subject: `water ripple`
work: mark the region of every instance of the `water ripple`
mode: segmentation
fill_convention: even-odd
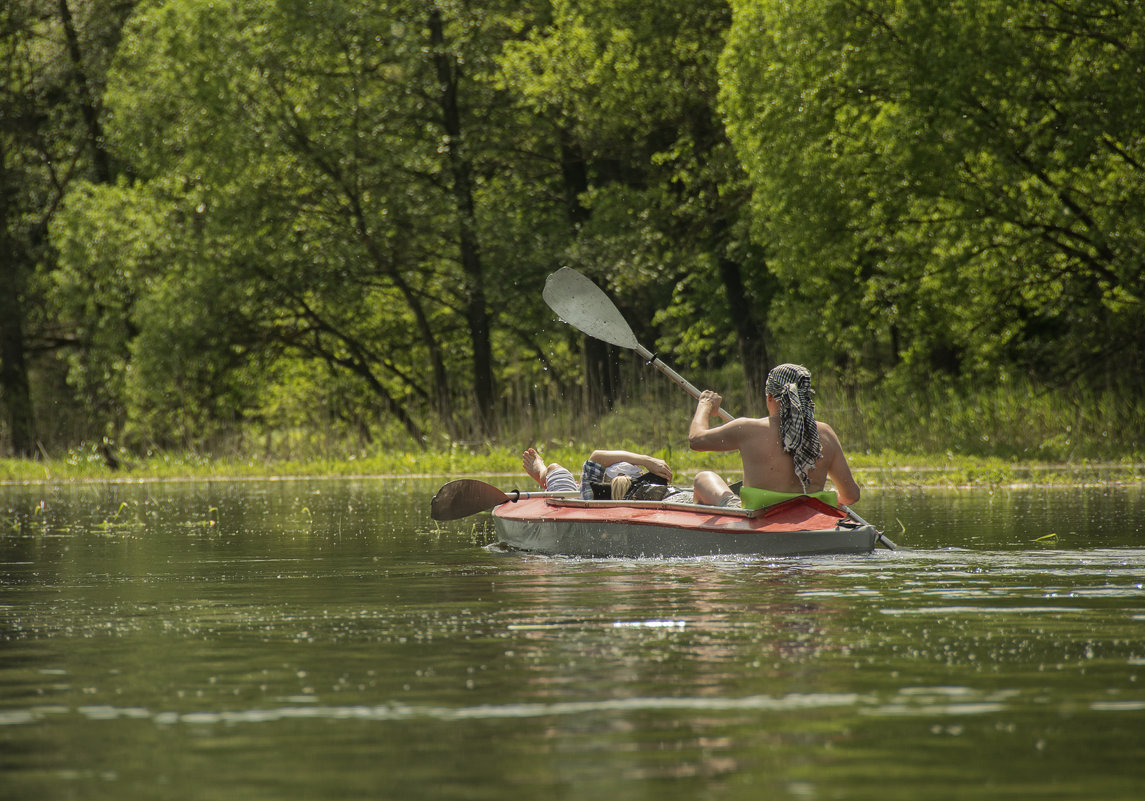
[[[755,695],[740,697],[640,697],[542,703],[483,704],[471,706],[415,705],[396,703],[338,706],[307,704],[234,710],[184,712],[168,711],[155,712],[140,707],[82,706],[73,709],[59,706],[41,706],[0,712],[0,725],[26,725],[76,714],[90,721],[149,720],[160,725],[260,724],[302,719],[369,722],[502,720],[574,716],[603,713],[710,713],[783,712],[850,707],[863,716],[888,717],[953,717],[1008,712],[1029,704],[1041,705],[1040,697],[1026,697],[1017,689],[983,691],[959,686],[903,687],[890,698],[880,698],[873,694],[841,693],[790,694],[782,696]],[[1145,711],[1145,698],[1092,700],[1087,706],[1091,711],[1112,713]]]

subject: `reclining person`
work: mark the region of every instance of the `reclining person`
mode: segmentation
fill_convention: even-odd
[[[665,460],[643,454],[620,450],[594,450],[583,464],[580,482],[576,481],[569,470],[557,463],[546,464],[534,448],[527,448],[522,455],[522,467],[534,480],[548,491],[579,491],[582,498],[587,500],[616,499],[658,500],[675,503],[693,504],[701,494],[728,502],[738,500],[718,475],[710,471],[703,471],[695,477],[692,491],[670,485],[673,474],[672,470]],[[721,483],[727,493],[718,491]]]
[[[829,425],[815,420],[814,397],[809,370],[799,365],[783,364],[769,372],[765,389],[769,418],[737,418],[712,429],[709,418],[718,414],[722,397],[710,390],[701,393],[689,430],[689,445],[693,450],[717,452],[740,451],[743,467],[744,485],[740,492],[743,507],[751,509],[761,508],[793,496],[824,493],[827,478],[831,479],[836,491],[820,497],[830,503],[854,504],[861,495],[836,434]],[[702,489],[697,487],[697,503],[709,503],[722,497],[726,483],[717,476],[718,484],[710,482]]]

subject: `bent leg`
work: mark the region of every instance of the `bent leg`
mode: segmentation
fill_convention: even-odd
[[[549,491],[578,491],[579,487],[569,471],[561,465],[554,463],[546,465],[535,448],[530,447],[522,453],[522,466],[526,473],[545,489]]]
[[[718,506],[739,505],[734,503],[738,498],[726,482],[717,474],[711,471],[702,471],[696,475],[693,484],[695,502],[699,504]]]
[[[551,463],[547,468],[544,474],[544,481],[543,485],[547,491],[564,492],[579,491],[580,488],[569,470],[556,463]]]

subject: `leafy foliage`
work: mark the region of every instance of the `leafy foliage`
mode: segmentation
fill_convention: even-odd
[[[954,374],[991,375],[1008,366],[1043,379],[1061,380],[1096,371],[1115,377],[1127,357],[1139,360],[1143,349],[1141,244],[1145,147],[1139,117],[1132,116],[1142,103],[1143,13],[1136,4],[1101,2],[1015,4],[983,0],[946,3],[822,0],[810,3],[736,2],[736,19],[722,65],[725,82],[723,104],[733,139],[755,186],[756,230],[775,246],[774,268],[830,310],[819,332],[828,350],[852,365],[878,370],[898,365],[916,377],[937,369]]]
[[[761,381],[774,361],[805,362],[838,398],[871,391],[941,439],[972,443],[985,407],[951,409],[964,392],[993,399],[995,418],[1019,427],[1019,409],[980,387],[1025,397],[1064,387],[1080,420],[1085,399],[1137,396],[1145,352],[1142,261],[1145,206],[1145,12],[1126,0],[958,0],[938,5],[915,0],[700,0],[538,0],[526,3],[393,0],[156,0],[116,2],[106,20],[93,0],[37,1],[0,11],[0,40],[10,66],[0,97],[0,260],[0,272],[13,289],[0,305],[0,386],[9,415],[0,435],[23,453],[34,447],[32,395],[40,418],[77,404],[89,418],[58,445],[110,436],[141,452],[151,448],[207,449],[256,436],[268,451],[354,441],[367,450],[396,444],[457,452],[514,437],[563,441],[586,420],[596,435],[666,437],[667,420],[628,427],[626,416],[670,391],[629,355],[592,341],[556,320],[540,298],[546,275],[565,264],[583,270],[609,292],[641,341],[680,369],[709,378],[739,411],[762,414]],[[845,419],[844,427],[899,450],[909,425]],[[1062,436],[1044,434],[1000,454],[1071,454]],[[1133,428],[1140,405],[1127,403],[1121,426]]]

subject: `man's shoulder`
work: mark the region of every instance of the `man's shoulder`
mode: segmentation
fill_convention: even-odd
[[[828,424],[821,421],[817,421],[817,426],[820,437],[821,446],[824,450],[824,455],[829,455],[830,452],[837,451],[841,451],[841,446],[837,436],[832,427]]]
[[[748,446],[755,448],[766,445],[774,440],[769,418],[756,418],[744,417],[737,420],[739,426],[737,434],[741,447]]]
[[[769,418],[765,417],[761,418],[746,417],[736,418],[736,423],[745,431],[752,432],[765,431],[770,429],[770,423]]]

